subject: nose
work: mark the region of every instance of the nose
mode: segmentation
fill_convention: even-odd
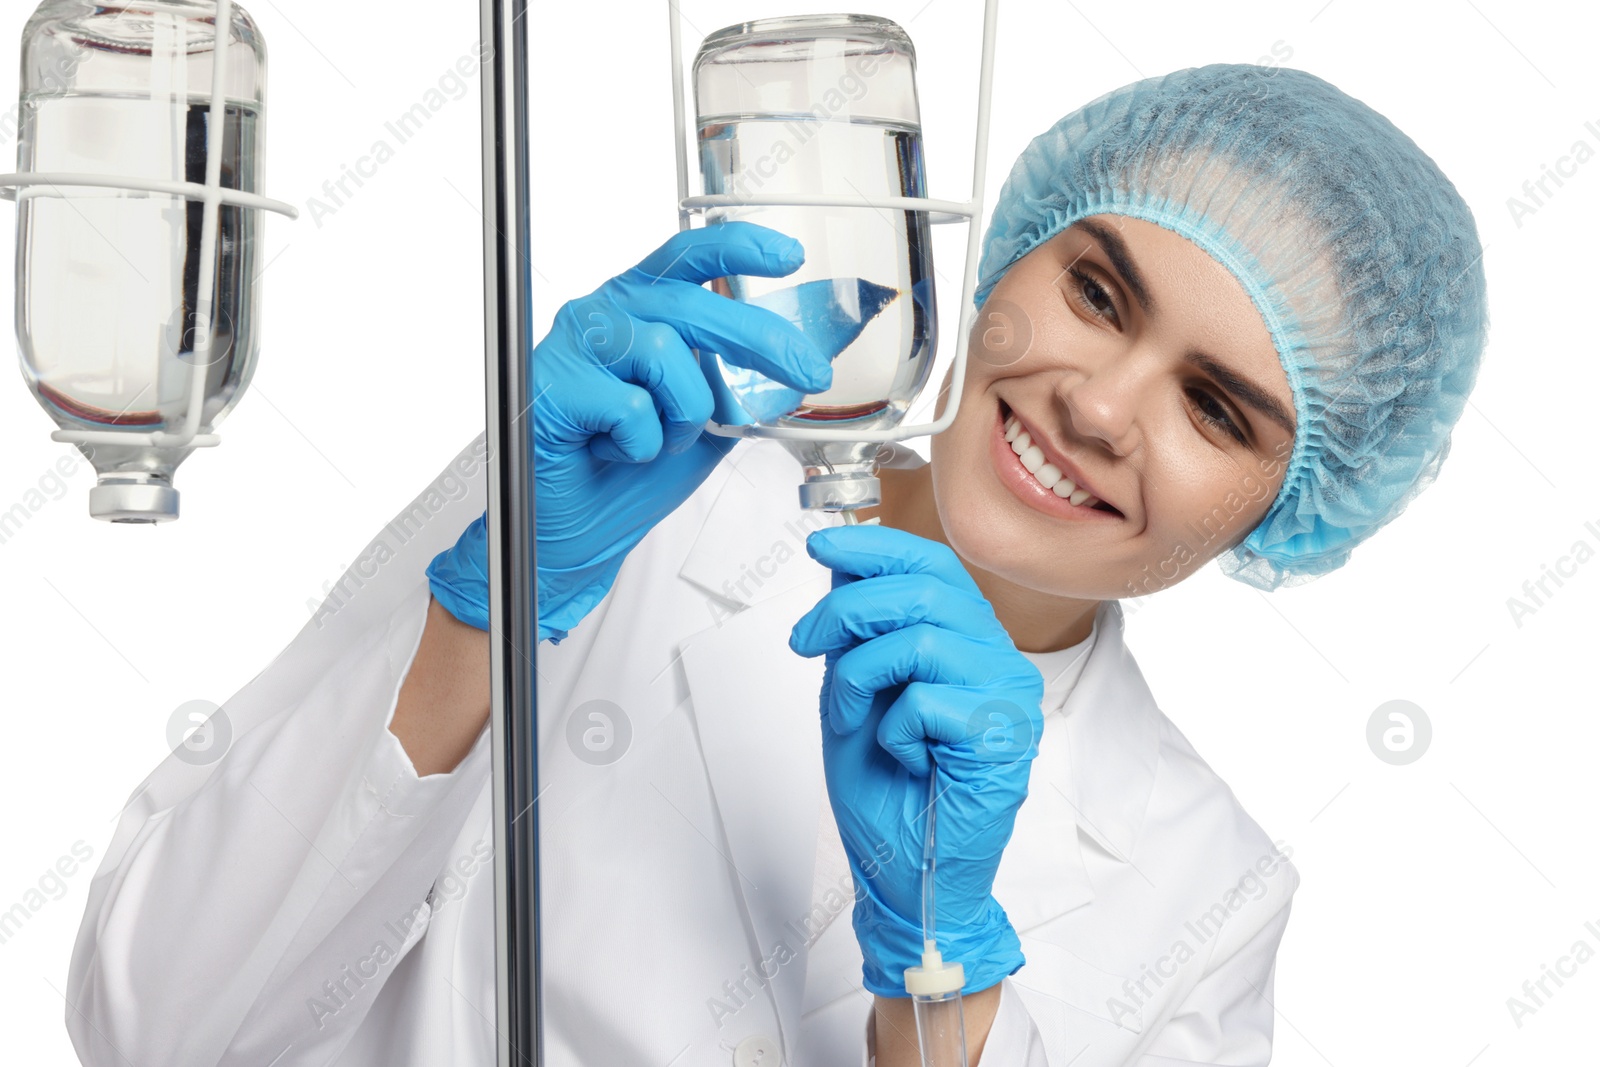
[[[1155,381],[1155,360],[1142,358],[1137,349],[1091,355],[1082,362],[1078,373],[1064,376],[1056,389],[1056,401],[1063,418],[1077,436],[1086,440],[1098,440],[1119,457],[1127,457],[1139,444],[1140,413],[1153,396]]]

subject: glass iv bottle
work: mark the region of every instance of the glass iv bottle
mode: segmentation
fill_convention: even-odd
[[[23,373],[32,394],[62,430],[98,432],[97,440],[75,442],[100,476],[90,495],[90,514],[109,521],[157,523],[179,515],[173,472],[237,402],[253,373],[259,345],[260,209],[223,202],[207,235],[205,200],[174,192],[118,186],[118,179],[138,184],[206,183],[212,139],[220,140],[220,187],[252,193],[261,191],[266,48],[249,14],[235,4],[224,32],[217,33],[215,0],[163,0],[151,2],[44,0],[23,29],[17,172],[90,175],[106,179],[101,185],[25,184],[16,189],[17,215],[15,322]],[[220,38],[225,54],[222,122],[212,125],[213,63]]]

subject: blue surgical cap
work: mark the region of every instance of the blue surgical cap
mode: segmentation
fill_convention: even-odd
[[[1265,321],[1291,386],[1298,427],[1281,489],[1261,521],[1240,544],[1216,557],[1224,574],[1260,589],[1301,584],[1344,565],[1353,548],[1399,514],[1437,475],[1477,372],[1488,326],[1482,253],[1472,214],[1452,183],[1414,142],[1376,111],[1306,71],[1243,64],[1214,64],[1138,81],[1100,97],[1060,120],[1023,150],[1001,189],[985,236],[974,303],[980,308],[1009,265],[1084,216],[1115,213],[1156,223],[1194,242],[1234,274]]]

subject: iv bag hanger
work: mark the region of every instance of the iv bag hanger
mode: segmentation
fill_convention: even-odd
[[[198,263],[214,263],[221,205],[272,211],[295,220],[299,213],[293,205],[253,193],[222,187],[221,174],[228,48],[227,41],[233,15],[233,0],[217,0],[208,121],[206,180],[204,184],[105,174],[50,172],[0,174],[0,199],[16,201],[37,197],[73,199],[60,188],[101,188],[172,195],[205,202]],[[220,435],[198,433],[205,397],[205,384],[213,338],[214,270],[202,269],[197,273],[196,340],[190,365],[188,400],[181,428],[176,431],[103,431],[59,429],[50,434],[53,441],[84,444],[147,445],[158,447],[213,447],[220,443]]]
[[[965,222],[969,228],[951,396],[943,416],[936,421],[881,430],[833,430],[751,425],[732,426],[710,421],[704,429],[722,437],[759,437],[795,441],[886,442],[943,432],[953,421],[961,400],[969,337],[976,312],[972,305],[981,235],[975,221],[982,215],[989,126],[994,41],[998,0],[985,0],[978,103],[971,196],[966,202],[919,197],[874,197],[791,194],[760,194],[741,196],[731,193],[689,196],[680,20],[678,0],[668,0],[671,42],[676,165],[680,232],[689,228],[692,214],[712,208],[735,206],[777,206],[860,207],[927,212],[930,224]]]

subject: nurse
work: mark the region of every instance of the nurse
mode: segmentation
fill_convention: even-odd
[[[907,448],[885,449],[878,525],[850,526],[795,506],[798,465],[774,442],[733,442],[701,432],[712,402],[690,347],[714,351],[810,392],[829,380],[821,355],[782,318],[708,293],[699,283],[730,273],[785,275],[804,252],[775,231],[736,222],[677,235],[633,269],[563,307],[535,354],[541,699],[541,797],[547,1053],[553,1063],[914,1064],[917,1051],[900,972],[917,962],[921,814],[931,772],[940,791],[939,920],[947,957],[966,964],[966,1028],[975,1065],[1266,1064],[1271,1054],[1273,965],[1299,878],[1286,845],[1267,836],[1156,705],[1125,645],[1119,598],[1166,589],[1211,561],[1259,590],[1302,583],[1336,568],[1435,478],[1478,368],[1487,325],[1480,247],[1470,210],[1422,149],[1373,110],[1305,71],[1217,64],[1132,83],[1071,113],[1028,145],[1002,188],[985,240],[961,407],[925,464]],[[314,623],[226,707],[236,738],[223,758],[202,768],[169,758],[131,801],[95,878],[69,977],[68,1027],[84,1063],[493,1063],[493,892],[483,842],[492,841],[482,478],[425,514],[378,574]],[[588,725],[629,735],[615,758],[574,740]],[[480,473],[481,437],[452,469]]]

